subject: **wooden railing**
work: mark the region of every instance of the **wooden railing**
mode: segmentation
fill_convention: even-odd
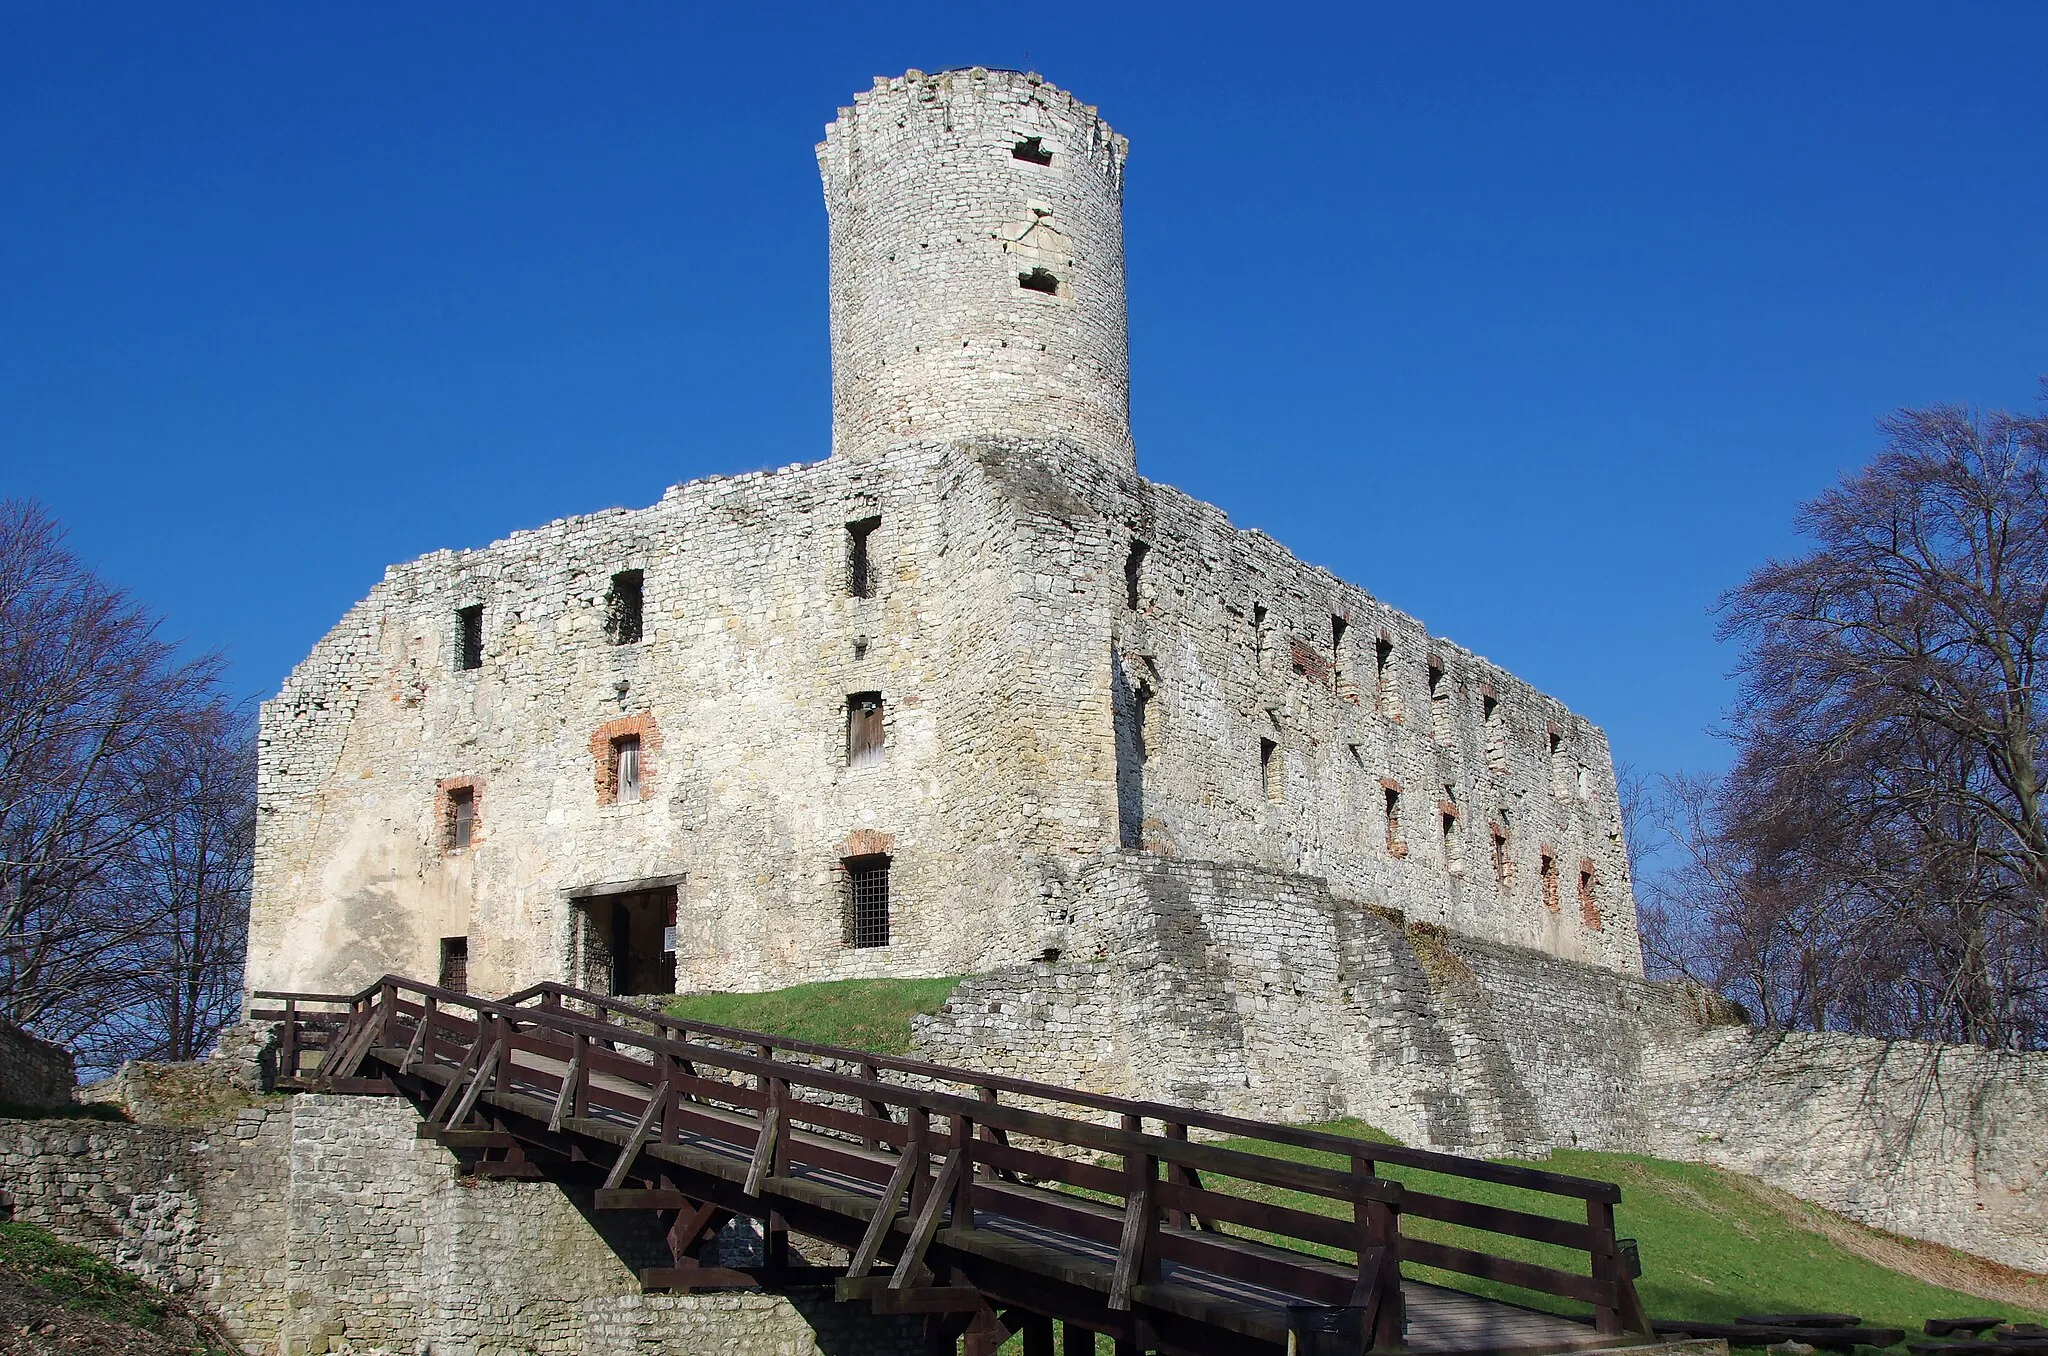
[[[608,1186],[617,1189],[637,1144],[679,1144],[683,1135],[750,1136],[749,1192],[797,1162],[866,1180],[911,1211],[914,1247],[928,1246],[945,1200],[959,1222],[987,1209],[1116,1247],[1121,1303],[1165,1261],[1216,1269],[1332,1306],[1375,1305],[1381,1323],[1396,1314],[1400,1261],[1589,1304],[1601,1334],[1650,1331],[1613,1225],[1619,1189],[1606,1182],[1320,1132],[693,1021],[561,984],[541,984],[494,1001],[390,976],[355,995],[267,994],[286,1008],[251,1012],[259,1020],[335,1025],[315,1079],[353,1076],[372,1047],[404,1049],[401,1071],[454,1068],[431,1116],[459,1122],[485,1087],[549,1098],[555,1126],[604,1117],[635,1128]],[[1552,1196],[1577,1219],[1405,1188],[1378,1175],[1383,1163]],[[1509,1257],[1480,1238],[1469,1248],[1416,1236],[1402,1215],[1586,1253],[1583,1272]],[[1342,1170],[1193,1140],[1191,1132],[1336,1155]],[[1307,1209],[1246,1198],[1261,1187],[1302,1193]],[[863,1241],[851,1278],[872,1265],[886,1229]],[[1274,1242],[1269,1249],[1246,1244],[1247,1229]],[[893,1169],[871,1151],[896,1151]]]

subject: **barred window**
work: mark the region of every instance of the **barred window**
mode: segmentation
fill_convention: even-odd
[[[457,612],[457,646],[459,667],[464,670],[477,670],[483,666],[483,608],[481,604],[461,608]]]
[[[877,947],[889,945],[890,937],[889,877],[891,860],[887,855],[876,855],[845,859],[842,864],[846,883],[846,942],[853,947]]]
[[[847,523],[847,594],[852,597],[865,598],[874,596],[874,574],[870,543],[882,520],[878,515]]]
[[[440,942],[440,958],[439,983],[442,988],[464,993],[468,992],[467,962],[468,958],[468,936],[443,937]]]

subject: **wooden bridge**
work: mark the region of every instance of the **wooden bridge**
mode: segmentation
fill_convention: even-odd
[[[562,985],[544,984],[496,1001],[389,976],[355,996],[259,992],[256,1018],[280,1023],[280,1086],[408,1098],[424,1112],[419,1134],[448,1146],[475,1176],[550,1180],[591,1191],[595,1210],[655,1212],[671,1262],[640,1274],[649,1291],[832,1284],[839,1299],[891,1314],[922,1314],[930,1349],[986,1356],[1019,1331],[1026,1356],[1052,1356],[1057,1321],[1066,1355],[1094,1351],[1095,1333],[1109,1334],[1119,1353],[1410,1352],[1525,1356],[1655,1342],[1633,1286],[1633,1248],[1614,1236],[1615,1185],[693,1022]],[[765,1264],[744,1270],[699,1263],[708,1234],[735,1215],[764,1226]],[[1570,1318],[1402,1275],[1403,1264],[1576,1302]],[[1581,1271],[1506,1256],[1499,1239],[1533,1240],[1586,1255]],[[1475,1182],[1524,1189],[1538,1209],[1515,1209],[1447,1194]],[[820,1240],[841,1266],[792,1261],[789,1232]],[[1431,1190],[1407,1189],[1377,1172],[1381,1164],[1428,1170]],[[1303,1150],[1336,1155],[1342,1169],[1311,1164]],[[1252,1141],[1256,1152],[1206,1141]]]

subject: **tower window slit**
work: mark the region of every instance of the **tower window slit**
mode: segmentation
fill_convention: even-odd
[[[1128,609],[1137,610],[1141,604],[1141,588],[1143,581],[1143,567],[1150,549],[1149,544],[1133,537],[1129,545],[1125,566],[1126,601]]]
[[[1042,166],[1049,165],[1052,160],[1052,151],[1044,146],[1042,137],[1030,136],[1021,139],[1014,145],[1012,153],[1015,159]]]
[[[1039,265],[1017,275],[1020,288],[1049,295],[1057,295],[1060,284],[1059,278],[1048,269]]]
[[[1282,798],[1282,785],[1277,756],[1277,744],[1274,740],[1261,738],[1259,750],[1260,770],[1262,792],[1266,801],[1278,803]]]

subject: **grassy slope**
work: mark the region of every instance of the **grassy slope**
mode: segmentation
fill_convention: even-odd
[[[2007,1290],[2027,1296],[2027,1306],[1979,1298],[1879,1264],[1863,1254],[1878,1253],[1913,1271],[1938,1276],[1955,1254],[1861,1228],[1743,1177],[1713,1168],[1625,1154],[1559,1150],[1540,1167],[1621,1183],[1618,1232],[1638,1240],[1644,1268],[1638,1291],[1655,1319],[1729,1320],[1744,1314],[1803,1311],[1852,1311],[1871,1324],[1918,1330],[1924,1317],[1983,1313],[2048,1322],[2048,1288],[2007,1272]],[[959,980],[856,980],[819,983],[759,994],[697,994],[674,1001],[668,1010],[686,1018],[889,1053],[908,1050],[911,1014],[937,1012]],[[1560,1198],[1391,1166],[1384,1174],[1415,1189],[1570,1218],[1575,1215]],[[1585,1267],[1584,1254],[1413,1218],[1403,1228],[1415,1236],[1485,1248],[1578,1272]],[[1409,1274],[1537,1307],[1572,1312],[1572,1303],[1409,1266]],[[1335,1157],[1263,1143],[1229,1142],[1232,1147],[1337,1166]],[[1245,1186],[1245,1194],[1313,1210],[1323,1204],[1283,1190]],[[1388,1138],[1360,1121],[1317,1127],[1373,1141]]]
[[[671,1014],[687,1019],[890,1054],[906,1054],[910,1044],[912,1015],[936,1013],[960,981],[960,976],[913,980],[860,979],[814,983],[763,993],[702,993],[677,998],[666,1007]]]
[[[1841,1220],[1747,1179],[1712,1167],[1626,1154],[1560,1150],[1537,1167],[1620,1183],[1624,1197],[1616,1212],[1618,1233],[1638,1239],[1644,1268],[1638,1290],[1653,1318],[1728,1321],[1745,1314],[1820,1311],[1853,1312],[1874,1325],[1902,1327],[1915,1334],[1930,1316],[1993,1313],[2042,1321],[2048,1290],[2035,1286],[2031,1309],[1989,1301],[1883,1267],[1858,1251],[1888,1251],[1932,1271],[1949,1256],[1944,1250],[1899,1241]],[[1561,1198],[1400,1167],[1382,1170],[1413,1189],[1581,1220]],[[1581,1272],[1585,1254],[1412,1218],[1403,1230],[1419,1237],[1474,1246]],[[1536,1307],[1573,1312],[1571,1303],[1410,1266],[1408,1273]],[[1229,1142],[1232,1147],[1339,1167],[1334,1156],[1252,1142]],[[1288,1192],[1262,1188],[1245,1192],[1304,1209],[1319,1203]],[[1367,1139],[1387,1138],[1353,1120],[1317,1128]]]

